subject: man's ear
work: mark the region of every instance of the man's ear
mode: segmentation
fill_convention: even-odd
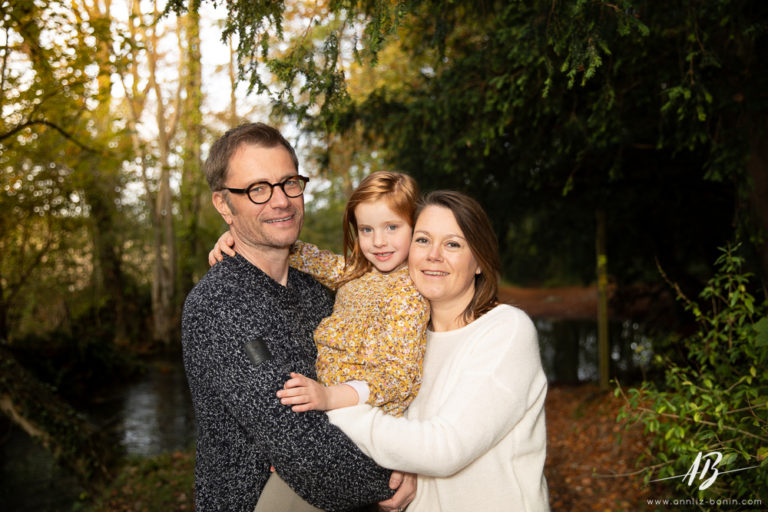
[[[231,225],[233,221],[232,219],[233,213],[229,205],[224,197],[224,194],[220,191],[214,191],[212,194],[212,201],[214,206],[228,225]]]

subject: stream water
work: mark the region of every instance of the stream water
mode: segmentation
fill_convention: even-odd
[[[87,413],[94,423],[108,429],[128,455],[150,456],[169,451],[189,449],[193,446],[195,435],[194,418],[181,359],[149,361],[146,372],[139,378],[93,394],[97,397]],[[4,417],[0,415],[0,511],[29,512],[48,512],[70,510],[82,491],[72,477],[56,466],[48,452],[33,441]],[[596,330],[594,322],[537,320],[543,364],[550,383],[573,384],[596,380],[598,375]],[[637,380],[651,357],[651,344],[639,325],[626,322],[611,325],[611,375],[627,380]]]
[[[169,451],[188,449],[194,445],[195,433],[194,417],[181,359],[149,360],[146,372],[136,379],[121,383],[109,389],[94,390],[94,399],[86,414],[97,425],[108,430],[116,443],[120,444],[128,455],[150,456]],[[49,453],[0,414],[0,511],[27,512],[49,512],[70,510],[82,491],[74,478],[56,465]]]

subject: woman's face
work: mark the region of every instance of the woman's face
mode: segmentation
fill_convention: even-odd
[[[475,276],[480,269],[460,228],[452,211],[444,207],[433,205],[426,207],[419,216],[415,225],[409,255],[409,271],[412,279],[420,293],[429,300],[432,308],[445,306],[454,308],[458,311],[463,311],[472,299],[475,287]]]

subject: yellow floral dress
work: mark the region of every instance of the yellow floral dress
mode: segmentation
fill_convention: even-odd
[[[319,381],[325,386],[359,379],[367,383],[370,393],[367,403],[380,407],[386,413],[398,416],[402,415],[417,393],[421,384],[423,356],[425,349],[429,307],[427,301],[419,294],[409,276],[407,267],[384,274],[374,269],[358,278],[338,287],[339,282],[344,273],[344,257],[300,241],[295,244],[290,259],[290,265],[313,276],[326,286],[337,291],[333,313],[321,321],[313,334],[318,351],[316,365]]]

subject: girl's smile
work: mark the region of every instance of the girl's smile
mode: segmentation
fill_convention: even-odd
[[[390,208],[386,201],[377,200],[360,203],[355,209],[355,216],[357,221],[358,241],[361,252],[364,256],[379,272],[387,273],[402,267],[406,263],[411,240],[412,229],[407,220],[396,213]]]

